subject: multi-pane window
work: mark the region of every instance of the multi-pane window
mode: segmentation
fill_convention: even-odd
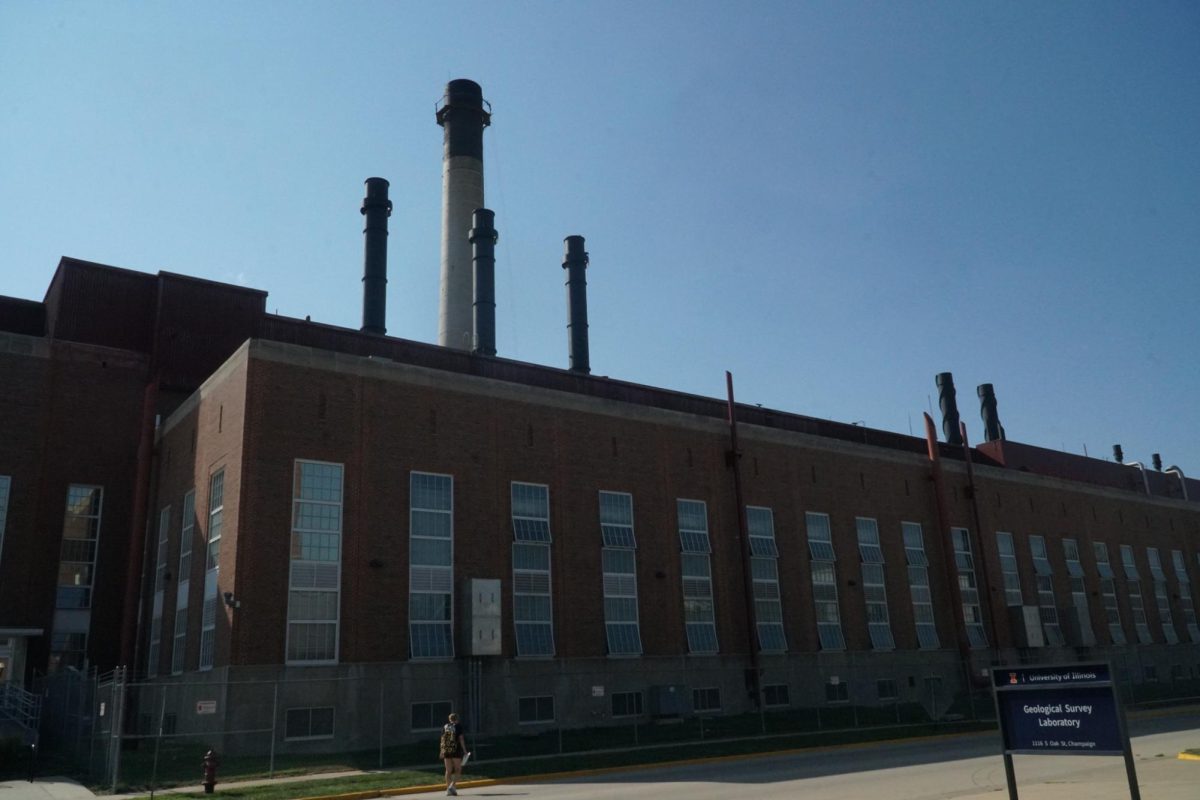
[[[811,573],[814,597],[814,608],[817,624],[820,650],[845,650],[845,642],[841,627],[837,588],[835,552],[833,548],[830,521],[828,514],[814,512],[806,512],[806,526],[811,562]]]
[[[1144,644],[1150,644],[1153,640],[1149,627],[1140,586],[1140,575],[1136,565],[1132,545],[1120,545],[1120,550],[1123,568],[1126,576],[1130,607],[1139,643]]]
[[[173,633],[171,669],[172,674],[179,674],[183,672],[186,655],[187,629],[192,552],[194,544],[194,491],[189,491],[184,495],[181,523],[180,546],[176,595],[175,618]]]
[[[1182,552],[1178,550],[1172,550],[1172,556],[1173,564],[1179,588],[1180,606],[1189,636],[1192,643],[1200,643],[1200,627],[1197,623],[1197,616],[1189,577]]]
[[[862,570],[862,577],[866,608],[868,630],[874,650],[894,650],[894,640],[891,632],[884,571],[884,558],[881,547],[877,521],[872,518],[856,518],[856,527]]]
[[[60,609],[86,609],[91,607],[91,592],[94,580],[94,570],[101,519],[103,491],[100,487],[77,485],[71,485],[68,490],[61,547],[56,607]]]
[[[1064,556],[1068,575],[1073,605],[1080,630],[1081,642],[1086,645],[1094,644],[1094,635],[1092,629],[1083,569],[1076,539],[1063,539]]]
[[[718,645],[715,622],[715,606],[713,597],[710,558],[711,548],[708,530],[706,504],[702,501],[677,499],[678,528],[680,541],[685,624],[689,653],[696,654],[710,654],[718,652]]]
[[[1177,644],[1179,639],[1173,623],[1167,588],[1167,580],[1161,563],[1160,554],[1157,548],[1147,546],[1147,558],[1153,584],[1158,614],[1165,641],[1169,644]]]
[[[756,624],[760,651],[766,652],[786,652],[787,646],[783,625],[777,562],[778,556],[773,521],[773,513],[771,508],[747,506],[746,515],[750,549]]]
[[[6,526],[6,520],[11,484],[11,477],[6,475],[0,475],[0,564],[2,564],[4,535]]]
[[[720,689],[717,687],[693,688],[693,710],[696,712],[712,712],[721,710],[721,702]]]
[[[632,496],[627,493],[600,491],[599,496],[599,510],[602,546],[602,582],[605,615],[607,650],[609,655],[636,655],[642,653],[639,626],[636,565],[636,542],[633,523]]]
[[[295,708],[287,709],[285,715],[285,740],[323,739],[332,738],[334,734],[334,707],[314,707],[312,708]]]
[[[210,479],[209,496],[208,529],[206,539],[205,580],[200,641],[199,670],[207,670],[213,668],[215,657],[215,628],[218,605],[217,594],[218,588],[220,541],[222,536],[223,518],[223,497],[224,469],[213,474]]]
[[[1115,586],[1115,577],[1110,563],[1106,542],[1094,542],[1093,547],[1101,589],[1102,600],[1111,641],[1115,645],[1123,645],[1127,642],[1121,622]]]
[[[449,658],[454,656],[452,637],[453,601],[453,477],[412,471],[410,475],[410,551],[409,614],[410,652],[412,658]]]
[[[988,646],[974,564],[970,535],[968,529],[951,527],[950,532],[953,545],[962,601],[964,621],[970,647],[975,648],[983,648]]]
[[[764,707],[785,707],[790,705],[789,688],[787,684],[773,684],[763,686],[763,701]]]
[[[518,701],[518,724],[528,724],[554,722],[554,696],[536,696],[534,697],[521,697]]]
[[[825,685],[826,700],[830,703],[845,703],[849,701],[848,692],[848,684],[835,678],[831,678]]]
[[[1013,535],[1007,532],[997,531],[996,538],[1004,586],[1006,606],[1019,606],[1023,604],[1023,599],[1020,584],[1018,564],[1016,556]]]
[[[1063,646],[1065,642],[1058,616],[1054,592],[1052,567],[1049,561],[1044,537],[1039,535],[1030,535],[1029,540],[1037,587],[1039,611],[1046,642],[1049,646]]]
[[[512,523],[514,536],[513,553],[514,621],[518,656],[552,656],[554,651],[551,586],[551,566],[548,486],[513,482],[511,486]]]
[[[616,692],[611,695],[612,717],[625,717],[638,716],[643,713],[643,696],[641,692]]]
[[[290,572],[286,655],[289,664],[324,664],[337,662],[338,642],[343,504],[343,464],[298,460],[294,464]]]
[[[87,634],[82,632],[54,632],[51,638],[48,670],[51,674],[67,667],[83,668],[86,658],[86,652]]]
[[[412,731],[433,730],[440,730],[446,722],[448,716],[452,711],[452,702],[448,701],[436,701],[413,703],[411,707],[411,721],[410,726]]]
[[[157,545],[150,634],[147,656],[147,674],[152,677],[158,674],[161,653],[162,622],[167,566],[167,552],[169,544],[170,506],[161,509],[158,527],[158,540]]]
[[[928,574],[928,560],[924,548],[922,527],[919,523],[903,522],[901,524],[906,556],[907,570],[919,646],[922,649],[936,649],[941,646],[937,634]]]

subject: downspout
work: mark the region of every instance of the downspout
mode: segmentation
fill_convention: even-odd
[[[1175,474],[1179,480],[1184,500],[1187,501],[1189,500],[1186,480],[1183,471],[1179,467],[1172,465],[1163,471],[1167,473]]]
[[[987,602],[987,615],[991,626],[996,649],[999,649],[999,631],[995,614],[995,604],[993,600],[987,551],[984,545],[983,529],[977,490],[975,482],[968,438],[965,423],[960,422],[960,431],[968,481],[969,495],[979,545],[979,557],[981,577],[981,601]]]
[[[728,454],[727,463],[732,471],[737,516],[745,598],[748,646],[752,675],[752,690],[756,706],[762,714],[761,679],[757,637],[757,629],[753,587],[753,575],[751,565],[751,553],[740,468],[741,452],[739,446],[733,385],[731,372],[726,371],[728,402],[728,420],[730,431],[731,449]]]
[[[955,630],[961,655],[965,664],[969,664],[970,650],[963,607],[961,588],[959,584],[953,549],[949,546],[950,540],[949,514],[945,496],[945,489],[936,430],[933,420],[929,414],[924,413],[928,454],[931,464],[931,475],[938,521],[938,540],[944,568],[946,582],[953,599],[951,604],[955,622]]]
[[[1136,467],[1140,470],[1144,489],[1147,496],[1151,496],[1151,492],[1145,467],[1143,463],[1139,461],[1135,461],[1131,462],[1127,462],[1126,466]]]
[[[155,413],[159,388],[159,376],[156,371],[146,385],[144,392],[134,489],[133,508],[128,547],[125,594],[123,607],[120,646],[120,666],[134,667],[133,672],[138,672],[133,662],[135,654],[140,578],[142,571],[148,512],[155,423]]]

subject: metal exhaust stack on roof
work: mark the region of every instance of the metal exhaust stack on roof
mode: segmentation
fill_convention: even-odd
[[[392,204],[388,197],[389,182],[383,178],[373,177],[366,180],[366,193],[360,210],[364,218],[364,259],[362,331],[381,335],[386,333],[386,304],[388,219],[392,210]]]
[[[956,400],[956,392],[953,381],[952,373],[948,372],[938,373],[935,380],[939,390],[939,404],[942,414],[942,423],[945,440],[948,444],[961,446],[963,442],[959,428],[960,424],[960,418]]]
[[[1005,432],[1000,423],[997,410],[997,403],[992,384],[988,383],[977,386],[977,394],[981,401],[981,417],[984,424],[985,434],[985,440],[989,442],[999,440],[1005,440]]]
[[[484,208],[483,129],[490,124],[490,107],[485,108],[481,87],[472,80],[456,79],[447,85],[444,103],[436,114],[437,123],[444,129],[442,229],[438,344],[458,350],[471,350],[474,339],[472,324],[472,278],[470,232],[474,210]]]
[[[1152,453],[1152,462],[1153,468],[1157,471],[1162,471],[1162,461],[1160,453]]]
[[[1123,463],[1123,459],[1124,459],[1122,446],[1119,444],[1114,444],[1112,448],[1113,452],[1113,456],[1116,463]]]
[[[473,353],[477,355],[496,356],[495,340],[494,249],[499,236],[494,227],[494,212],[487,209],[476,209],[473,215],[473,222],[469,238],[472,248],[474,299],[473,307],[474,339]]]
[[[562,266],[567,272],[568,326],[570,370],[587,374],[590,370],[588,344],[588,329],[585,272],[589,262],[588,255],[584,248],[584,237],[576,235],[566,237],[564,241],[564,260]]]

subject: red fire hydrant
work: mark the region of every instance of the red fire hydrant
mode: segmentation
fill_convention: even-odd
[[[203,783],[205,794],[212,794],[217,781],[216,776],[219,761],[214,751],[209,749],[202,760],[203,778]]]

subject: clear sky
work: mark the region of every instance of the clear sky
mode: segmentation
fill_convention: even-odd
[[[387,328],[391,335],[436,342],[439,258],[441,135],[433,114],[447,80],[466,76],[480,82],[495,114],[485,137],[486,202],[497,214],[497,345],[501,357],[567,367],[562,238],[575,233],[587,237],[591,364],[595,374],[721,398],[730,369],[739,401],[920,436],[922,412],[937,404],[934,374],[952,370],[971,439],[981,439],[976,384],[995,383],[1000,417],[1010,439],[1109,459],[1113,442],[1148,465],[1152,452],[1200,477],[1200,5],[1193,2],[446,2],[63,2],[4,0],[0,8],[0,294],[40,300],[62,255],[151,272],[165,270],[265,289],[270,311],[356,328],[361,325],[363,179],[377,175],[392,181]]]

